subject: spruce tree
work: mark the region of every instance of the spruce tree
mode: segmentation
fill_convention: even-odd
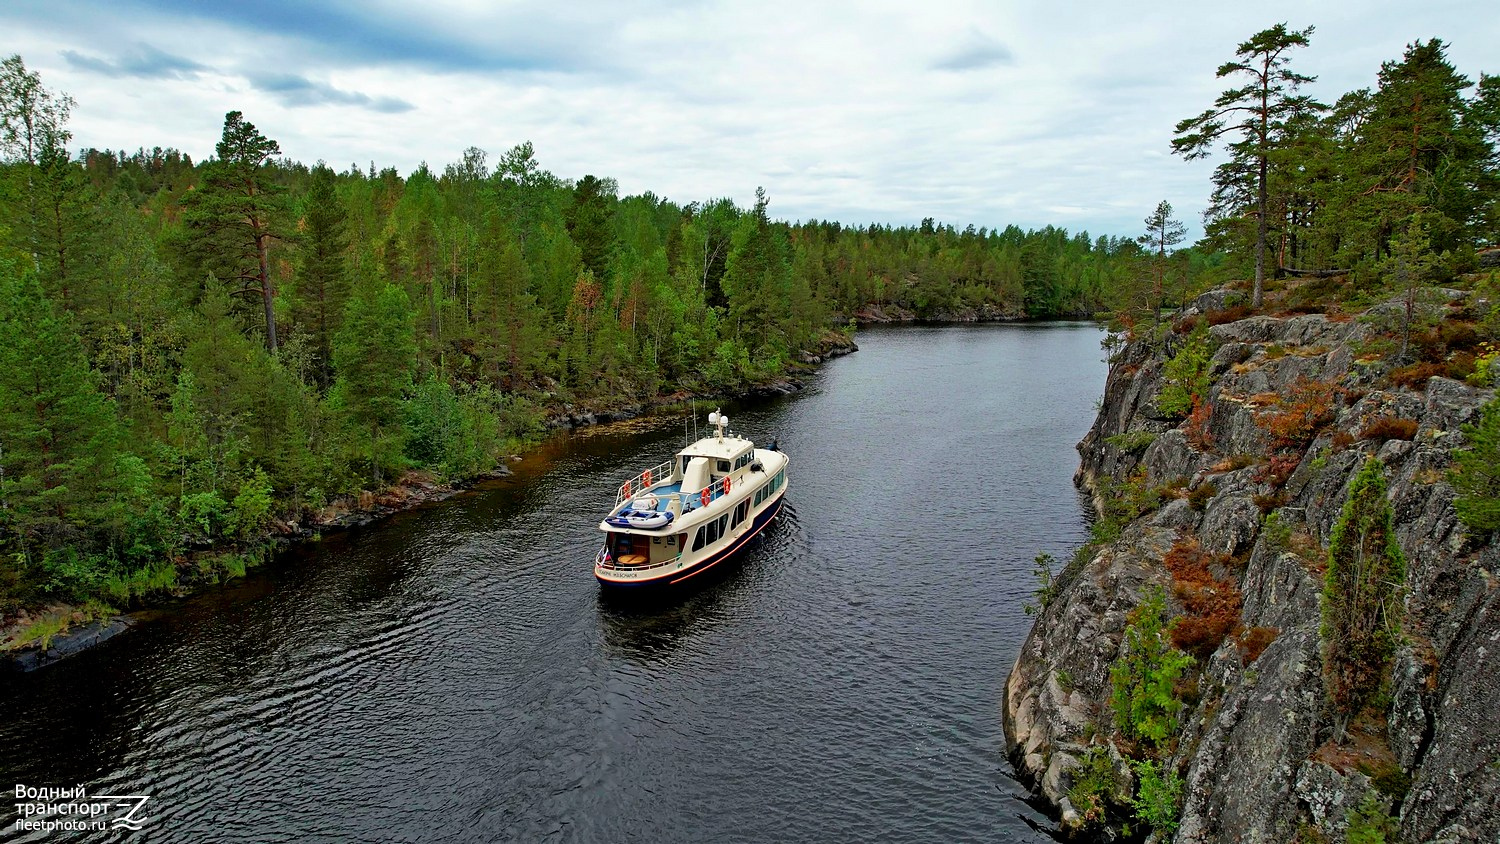
[[[417,362],[414,334],[414,316],[405,290],[387,283],[365,284],[347,303],[334,348],[335,383],[332,398],[341,414],[355,426],[356,450],[368,459],[374,483],[381,484],[384,467],[400,466],[402,441],[400,425],[403,399],[411,388]]]
[[[33,272],[19,272],[14,261],[0,259],[0,444],[4,478],[0,482],[0,525],[19,536],[23,545],[64,540],[68,528],[99,525],[111,507],[120,449],[119,431],[113,408],[100,391],[70,317],[47,298]]]
[[[346,231],[348,214],[335,190],[336,178],[332,170],[321,163],[312,172],[308,192],[304,201],[301,258],[298,277],[296,319],[312,337],[319,385],[326,387],[332,382],[332,347],[348,292],[345,256],[348,240]]]

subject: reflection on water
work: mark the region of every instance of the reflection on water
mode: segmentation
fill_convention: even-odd
[[[557,437],[473,493],[292,552],[243,581],[168,609],[136,631],[44,671],[0,681],[0,780],[152,794],[149,841],[487,841],[1046,840],[1003,758],[999,692],[1024,634],[1033,555],[1063,555],[1083,536],[1083,512],[1069,479],[1104,373],[1091,325],[893,328],[864,333],[861,353],[828,363],[800,396],[724,407],[738,430],[763,442],[775,436],[792,457],[786,509],[737,561],[673,600],[644,605],[602,594],[589,573],[600,519],[621,479],[670,455],[684,440],[683,416],[666,414]],[[0,840],[54,840],[22,837],[7,822]]]

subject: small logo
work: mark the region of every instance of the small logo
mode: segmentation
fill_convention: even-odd
[[[150,797],[146,795],[90,795],[84,786],[62,787],[39,787],[16,784],[14,790],[16,818],[14,828],[19,831],[99,831],[118,830],[141,831],[149,819],[143,815]]]

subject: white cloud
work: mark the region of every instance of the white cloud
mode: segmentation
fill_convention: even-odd
[[[648,190],[681,202],[727,195],[748,204],[757,185],[767,187],[776,216],[912,224],[929,215],[956,225],[1037,227],[1051,223],[1101,234],[1133,235],[1155,203],[1165,198],[1192,224],[1205,203],[1213,161],[1186,163],[1168,154],[1172,125],[1206,107],[1223,85],[1212,73],[1249,34],[1277,22],[1317,27],[1311,46],[1293,57],[1299,70],[1322,76],[1313,93],[1327,98],[1374,81],[1378,66],[1418,38],[1443,37],[1460,72],[1495,71],[1490,45],[1500,40],[1500,19],[1478,2],[1424,7],[1425,20],[1414,25],[1396,2],[1218,8],[1099,2],[1014,6],[966,0],[922,7],[886,1],[841,5],[798,3],[527,4],[429,3],[420,14],[392,1],[356,8],[342,3],[269,0],[277,12],[254,15],[188,0],[121,0],[80,11],[23,3],[0,9],[9,49],[21,53],[49,86],[73,94],[75,143],[102,147],[177,146],[198,158],[211,153],[227,110],[240,109],[295,160],[413,168],[423,160],[440,169],[472,144],[498,154],[529,138],[543,166],[565,177],[614,176],[626,193]]]

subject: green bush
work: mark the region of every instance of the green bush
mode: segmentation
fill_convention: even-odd
[[[1037,581],[1038,586],[1034,593],[1035,603],[1026,603],[1022,608],[1030,616],[1046,609],[1054,598],[1057,592],[1053,571],[1055,564],[1054,558],[1050,554],[1040,553],[1034,559],[1033,574]]]
[[[1405,562],[1394,535],[1382,464],[1374,457],[1367,460],[1351,486],[1349,497],[1331,535],[1322,599],[1322,628],[1325,683],[1336,712],[1338,730],[1341,734],[1349,718],[1358,712],[1376,690],[1398,642],[1402,611],[1400,596],[1405,574]]]
[[[1137,818],[1165,837],[1169,837],[1177,830],[1184,784],[1175,769],[1167,769],[1165,778],[1162,767],[1150,759],[1130,763],[1138,778],[1136,795],[1132,799],[1132,807]]]
[[[1457,493],[1455,508],[1460,519],[1472,529],[1486,531],[1500,529],[1500,396],[1482,407],[1478,424],[1464,426],[1462,430],[1468,441],[1468,447],[1455,453],[1449,479]]]
[[[1164,384],[1157,398],[1156,405],[1159,412],[1168,417],[1179,418],[1185,417],[1192,409],[1194,396],[1208,398],[1211,384],[1208,373],[1209,365],[1213,352],[1209,339],[1207,325],[1202,325],[1193,331],[1182,346],[1163,367]]]
[[[1170,634],[1176,620],[1165,622],[1165,594],[1159,587],[1148,592],[1143,603],[1131,613],[1120,654],[1110,669],[1111,693],[1110,701],[1118,729],[1128,740],[1144,742],[1157,748],[1165,746],[1177,729],[1177,716],[1184,704],[1175,691],[1176,683],[1193,663],[1192,657],[1171,645]]]
[[[1398,840],[1399,829],[1397,824],[1375,793],[1367,793],[1359,805],[1347,811],[1346,817],[1348,825],[1345,839],[1348,844],[1390,844]]]
[[[1108,808],[1109,797],[1115,786],[1115,771],[1107,753],[1101,748],[1096,746],[1088,748],[1077,767],[1070,772],[1071,783],[1068,793],[1069,800],[1081,816],[1084,824],[1101,824],[1105,821]]]
[[[1153,431],[1137,430],[1123,433],[1106,438],[1104,442],[1126,453],[1135,453],[1142,452],[1154,442],[1158,435]]]
[[[273,504],[273,489],[265,472],[257,466],[251,474],[242,484],[232,504],[233,512],[230,519],[235,533],[242,539],[253,539],[258,537],[270,522]]]

